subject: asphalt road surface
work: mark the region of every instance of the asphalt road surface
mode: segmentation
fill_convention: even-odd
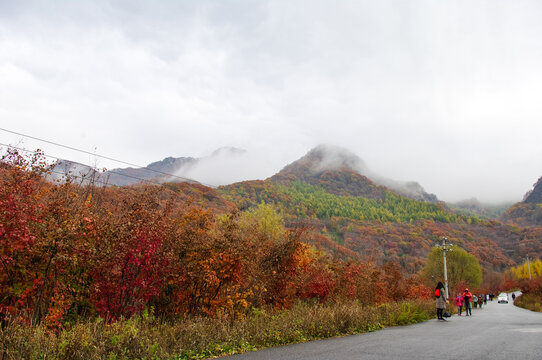
[[[542,359],[542,313],[536,313],[516,307],[511,301],[507,304],[498,304],[496,298],[481,309],[472,309],[473,316],[466,317],[454,315],[446,322],[431,320],[415,325],[389,328],[375,332],[266,349],[260,351],[231,356],[231,360],[266,359],[295,359],[328,360],[359,359],[400,359],[405,360],[442,359],[483,359],[502,360]]]

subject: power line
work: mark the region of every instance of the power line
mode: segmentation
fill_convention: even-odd
[[[111,186],[111,184],[98,178],[91,179],[83,175],[69,174],[52,169],[47,172],[64,176],[69,179],[73,179],[75,178],[80,179],[83,181],[87,180],[90,184],[100,183],[105,186]],[[148,179],[144,179],[133,176],[109,171],[109,172],[117,175],[139,180],[144,183],[160,186],[172,192],[176,196],[182,199],[182,195],[176,191],[169,188],[163,183],[159,183]],[[99,170],[90,166],[73,161],[69,160],[62,159],[55,156],[45,154],[44,152],[39,152],[42,155],[49,158],[71,162],[71,163],[87,167],[96,173],[100,174]],[[22,151],[24,152],[36,154],[38,151],[33,151],[11,145],[0,143],[0,146],[4,146]]]
[[[201,184],[210,187],[214,187],[214,186],[196,181],[196,180],[167,173],[157,170],[146,167],[148,166],[143,166],[124,161],[94,153],[66,145],[51,141],[29,135],[2,128],[0,130],[6,132],[21,136],[39,141],[61,147],[75,151],[105,159],[113,161],[138,168],[143,169],[164,175],[180,179],[184,181],[200,183]],[[65,159],[56,158],[63,161]],[[115,174],[124,176],[124,174]],[[111,171],[107,172],[115,173]],[[11,146],[9,145],[3,145],[6,146]]]
[[[89,185],[99,183],[105,186],[111,185],[111,184],[96,178],[91,179],[81,175],[68,174],[51,169],[47,173],[53,173],[65,176],[70,179],[77,178],[82,180],[81,186],[85,180],[89,181]],[[96,173],[99,173],[99,171],[93,167],[89,166],[76,162],[59,158],[51,155],[47,155],[43,152],[33,151],[6,144],[0,143],[0,146],[7,146],[7,147],[34,154],[38,153],[46,157],[52,158],[69,162],[87,167],[91,169]],[[184,200],[182,194],[168,187],[163,183],[158,183],[148,179],[144,179],[124,174],[114,173],[118,175],[140,180],[144,182],[160,186],[169,191],[173,195],[182,201]]]
[[[48,155],[44,153],[41,154],[45,157],[68,162],[72,164],[80,165],[88,168],[94,172],[100,174],[99,169],[77,162],[60,158],[52,155]],[[158,185],[163,185],[160,183],[156,182],[149,179],[145,179],[130,175],[119,173],[112,171],[108,171],[108,173],[126,177]],[[29,150],[11,145],[0,143],[1,146],[5,146],[11,148],[30,153],[36,153],[36,151]],[[63,173],[56,171],[51,171],[51,172],[62,175],[69,176],[78,177],[84,179],[84,176],[79,176],[71,174]],[[98,181],[105,185],[112,185],[102,181]]]
[[[90,166],[73,161],[59,158],[55,156],[45,154],[44,152],[33,151],[11,145],[0,143],[0,146],[4,146],[15,149],[25,152],[34,154],[38,153],[46,157],[59,160],[71,162],[71,163],[87,167],[96,173],[100,174],[99,170]],[[86,180],[91,184],[99,183],[105,186],[111,186],[111,184],[98,178],[90,179],[83,175],[68,174],[51,169],[47,172],[65,176],[70,179],[76,178],[84,181]],[[129,175],[108,171],[110,173],[135,179],[139,180],[144,183],[160,186],[172,192],[172,194],[181,199],[182,199],[182,194],[168,187],[163,183],[159,183],[148,179],[144,179]]]
[[[120,173],[112,171],[107,171],[108,174],[113,174],[141,181],[142,182],[157,185],[164,186],[164,184],[154,181],[150,179],[145,179],[130,175]],[[52,155],[48,155],[44,153],[40,153],[45,157],[68,162],[88,168],[95,173],[100,174],[104,174],[99,171],[99,169],[77,162],[60,158]],[[51,170],[52,173],[63,175],[67,177],[81,178],[82,180],[87,179],[85,176],[72,174],[64,173],[57,171]],[[26,152],[31,153],[36,153],[36,151],[33,151],[11,145],[0,143],[0,146],[4,146]],[[106,186],[110,186],[115,185],[110,183],[95,179],[94,181],[102,184]],[[194,182],[200,184],[200,183],[193,181]]]
[[[98,179],[93,179],[92,181],[95,183],[99,183],[105,186],[111,185],[106,182],[102,181]],[[72,178],[78,178],[84,181],[85,180],[87,180],[84,176],[80,175],[70,175],[72,174],[68,175]],[[52,170],[49,172],[65,176],[66,174],[64,173]]]

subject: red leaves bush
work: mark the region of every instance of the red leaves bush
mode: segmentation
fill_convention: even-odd
[[[297,300],[315,299],[322,302],[344,298],[357,299],[364,304],[376,304],[427,295],[417,281],[403,279],[398,264],[392,263],[381,267],[352,260],[339,261],[310,247],[301,240],[307,235],[304,228],[287,230],[280,215],[266,204],[242,213],[234,209],[221,214],[217,209],[206,210],[174,191],[184,191],[184,187],[139,186],[120,188],[99,188],[91,186],[79,186],[72,183],[52,184],[42,178],[48,167],[37,157],[28,160],[13,151],[0,164],[0,321],[15,316],[26,322],[37,323],[44,322],[52,327],[61,326],[64,321],[97,315],[111,321],[150,309],[161,318],[184,315],[243,317],[251,307],[270,305],[277,308],[289,307]]]
[[[538,276],[529,281],[525,280],[520,282],[520,286],[522,293],[527,294],[531,294],[540,297],[542,297],[542,276]]]

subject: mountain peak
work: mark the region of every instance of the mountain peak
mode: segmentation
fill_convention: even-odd
[[[540,177],[537,182],[533,185],[533,189],[526,193],[523,200],[524,203],[532,203],[537,204],[542,203],[542,177]]]
[[[247,153],[247,151],[246,150],[233,147],[229,146],[225,146],[227,147],[222,147],[215,150],[211,155],[211,157],[213,157],[225,155],[242,155]]]
[[[280,184],[288,184],[294,181],[300,181],[315,185],[321,186],[329,192],[338,195],[360,196],[375,199],[384,199],[385,195],[385,189],[376,185],[375,183],[361,173],[367,172],[367,168],[363,160],[353,153],[341,147],[330,145],[319,145],[311,150],[303,157],[283,168],[278,174],[275,175],[270,179]]]
[[[320,144],[308,152],[305,156],[298,160],[298,162],[308,165],[310,170],[315,173],[318,173],[327,170],[340,170],[349,169],[357,172],[361,174],[368,174],[368,169],[363,160],[358,156],[349,150],[338,146],[327,144]]]
[[[321,144],[309,151],[305,156],[283,168],[279,173],[271,178],[278,182],[287,182],[295,179],[311,183],[328,183],[327,187],[334,193],[341,195],[365,196],[372,198],[383,198],[384,191],[379,185],[383,186],[399,194],[419,201],[438,202],[436,195],[426,193],[422,186],[416,182],[405,182],[388,179],[372,172],[361,158],[349,150],[335,145]],[[338,184],[342,182],[346,184]]]
[[[146,166],[146,169],[149,169],[153,171],[168,172],[174,172],[178,168],[187,164],[193,163],[196,159],[189,157],[181,157],[177,158],[173,157],[167,157],[162,160],[151,163]]]

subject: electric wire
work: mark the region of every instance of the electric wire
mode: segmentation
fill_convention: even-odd
[[[103,185],[104,187],[113,185],[109,183],[98,178],[91,179],[85,176],[81,175],[72,174],[68,174],[51,169],[47,172],[53,173],[64,176],[68,179],[82,179],[81,186],[86,179],[89,185],[99,183]],[[42,150],[36,151],[29,150],[11,145],[0,143],[0,146],[4,146],[28,153],[39,154],[45,157],[69,162],[87,167],[92,170],[96,173],[100,173],[100,171],[90,166],[73,161],[59,158],[55,156],[45,154]],[[182,199],[182,194],[168,187],[167,187],[165,183],[160,183],[147,179],[143,179],[134,176],[108,171],[117,175],[139,180],[143,183],[160,186],[170,191],[177,197]],[[194,183],[201,184],[196,182]]]
[[[90,179],[88,179],[84,176],[80,175],[76,175],[70,174],[69,177],[72,178],[77,178],[83,180],[89,180],[90,183]],[[93,179],[92,182],[95,183],[99,183],[105,186],[110,186],[110,184],[104,181],[102,181],[98,179]],[[67,176],[65,173],[60,172],[52,170],[49,172],[56,174]]]
[[[47,140],[29,135],[14,131],[3,128],[0,128],[0,131],[2,131],[24,137],[39,141],[68,149],[82,153],[94,156],[108,160],[113,161],[138,168],[143,169],[164,175],[180,179],[184,181],[200,183],[201,184],[209,187],[213,187],[215,186],[196,181],[196,180],[176,175],[171,174],[143,166],[120,160],[106,156],[97,154],[70,146]]]
[[[70,162],[70,163],[83,166],[88,168],[98,174],[103,174],[97,169],[93,167],[77,162],[60,158],[55,156],[46,154],[43,151],[41,154],[45,157],[62,161]],[[162,183],[156,182],[150,179],[145,179],[130,175],[120,173],[112,171],[106,171],[110,174],[113,174],[130,178],[144,182],[157,185],[163,185]],[[23,148],[11,145],[5,144],[0,142],[0,146],[4,146],[25,152],[37,154],[37,151],[28,150]],[[84,176],[72,174],[68,174],[53,170],[52,173],[63,175],[67,177],[74,177],[83,179],[87,179]],[[111,186],[112,184],[99,180],[98,182],[102,183],[106,186]],[[195,182],[193,179],[189,181]]]

